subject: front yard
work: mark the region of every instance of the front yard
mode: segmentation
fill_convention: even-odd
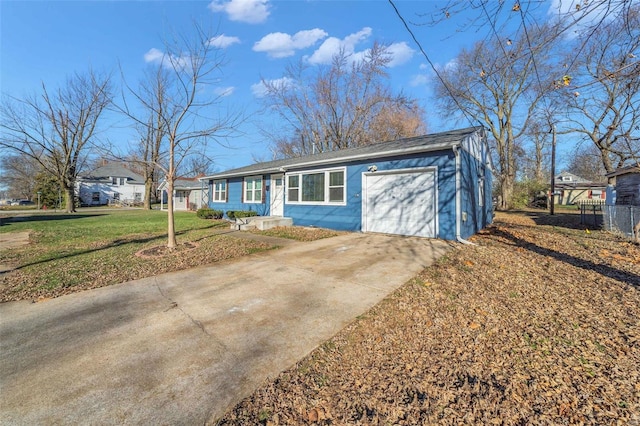
[[[153,247],[162,247],[166,242],[166,212],[135,210],[109,211],[94,210],[72,214],[56,213],[45,213],[8,218],[3,218],[0,234],[29,231],[29,245],[0,251],[0,264],[14,267],[13,271],[0,274],[0,302],[15,300],[32,300],[54,297],[79,291],[114,284],[167,272],[199,266],[260,251],[276,248],[277,244],[258,239],[234,238],[229,231],[227,222],[198,219],[195,214],[187,212],[176,212],[175,220],[178,243],[183,245],[177,249],[177,253],[161,256],[154,255]],[[271,233],[276,236],[303,239],[321,238],[337,234],[321,230],[313,231],[295,228],[291,231],[277,230]],[[146,250],[151,256],[135,255]],[[163,252],[156,250],[155,254]]]
[[[578,216],[562,214],[552,218],[544,213],[498,214],[495,225],[472,239],[476,246],[462,246],[422,273],[291,368],[271,380],[228,412],[218,424],[290,424],[446,424],[511,425],[534,424],[640,424],[640,247],[609,234],[578,226]]]

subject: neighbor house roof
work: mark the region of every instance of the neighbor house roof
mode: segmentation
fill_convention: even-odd
[[[460,145],[462,140],[471,135],[482,130],[482,127],[472,127],[463,129],[378,143],[359,147],[321,153],[299,157],[263,162],[222,172],[200,178],[202,180],[246,175],[289,171],[312,166],[324,165],[380,157],[400,156],[415,153],[445,150]]]
[[[606,185],[606,183],[600,182],[593,182],[581,177],[571,173],[564,171],[555,176],[555,186],[559,188],[604,188]],[[562,179],[564,178],[569,178],[569,180]]]
[[[105,182],[111,182],[111,177],[122,178],[127,178],[127,183],[132,184],[144,184],[144,177],[134,172],[123,165],[118,163],[109,163],[80,176],[80,179],[84,181]]]
[[[174,182],[174,190],[197,189],[202,189],[202,182],[200,181],[200,177],[194,177],[190,178],[186,177],[177,177]],[[166,180],[163,181],[158,187],[159,190],[163,190],[166,185]]]
[[[640,173],[640,163],[636,163],[628,166],[619,168],[610,173],[607,174],[606,177],[614,177],[625,174],[632,173]]]

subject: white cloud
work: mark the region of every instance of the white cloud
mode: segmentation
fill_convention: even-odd
[[[419,74],[412,76],[412,77],[409,83],[412,87],[420,86],[424,86],[428,84],[430,80],[429,76],[425,74]]]
[[[269,0],[231,0],[227,1],[221,0],[214,0],[207,6],[214,12],[225,12],[230,20],[254,24],[261,23],[266,20],[270,13],[269,9],[270,7]]]
[[[372,34],[372,28],[366,27],[358,32],[349,35],[343,39],[339,39],[335,37],[328,37],[321,45],[308,59],[309,62],[313,64],[329,64],[334,56],[342,50],[348,55],[354,55],[356,45],[365,40]],[[362,57],[362,52],[358,52],[358,57]]]
[[[144,58],[145,62],[149,63],[162,64],[163,67],[171,69],[183,70],[189,66],[190,62],[190,58],[187,56],[180,57],[174,56],[167,56],[167,54],[156,48],[151,48],[148,52],[144,54]]]
[[[268,84],[273,86],[277,88],[281,88],[287,86],[291,86],[295,85],[295,81],[287,77],[283,77],[278,79],[268,80]],[[260,98],[264,97],[267,93],[267,88],[262,80],[258,83],[254,83],[251,87],[252,94],[256,97]]]
[[[420,64],[419,67],[420,70],[425,70],[429,68],[430,67],[426,64]]]
[[[227,36],[221,33],[221,35],[214,37],[209,40],[209,45],[214,47],[221,48],[226,48],[236,43],[240,43],[240,38],[232,36]]]
[[[233,94],[235,90],[235,87],[231,86],[227,87],[219,87],[214,89],[214,93],[219,96],[224,97],[229,96]]]
[[[409,47],[405,41],[400,43],[393,43],[388,47],[388,51],[391,56],[391,60],[388,65],[390,67],[398,66],[407,62],[412,58],[415,51]]]
[[[325,31],[315,28],[316,29],[300,31],[292,36],[285,33],[277,32],[268,34],[253,45],[253,50],[257,52],[266,52],[270,57],[279,58],[288,57],[294,55],[296,50],[306,48],[311,46],[328,35]]]
[[[158,49],[154,48],[151,48],[148,52],[144,54],[144,58],[145,62],[149,63],[150,62],[160,62],[164,56],[164,53]]]

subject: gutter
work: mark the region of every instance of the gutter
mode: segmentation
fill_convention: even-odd
[[[463,244],[471,245],[475,245],[475,244],[461,237],[461,207],[461,173],[460,146],[455,144],[452,148],[455,156],[455,164],[456,198],[456,241],[457,241]]]

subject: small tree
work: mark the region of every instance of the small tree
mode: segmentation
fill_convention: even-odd
[[[145,163],[152,167],[158,167],[164,174],[167,185],[168,234],[167,247],[175,248],[177,244],[176,239],[173,204],[174,183],[181,165],[189,156],[204,152],[208,143],[213,142],[223,143],[222,140],[232,135],[241,119],[240,114],[227,111],[221,112],[215,108],[220,105],[223,95],[216,95],[212,86],[217,82],[224,63],[219,49],[211,42],[215,37],[207,34],[199,26],[195,26],[194,34],[190,37],[180,37],[164,44],[164,52],[154,50],[158,68],[153,74],[154,78],[146,85],[142,84],[139,90],[129,90],[142,107],[144,113],[140,116],[125,103],[121,110],[143,130],[144,139],[142,146],[148,147],[148,154],[143,157]]]

